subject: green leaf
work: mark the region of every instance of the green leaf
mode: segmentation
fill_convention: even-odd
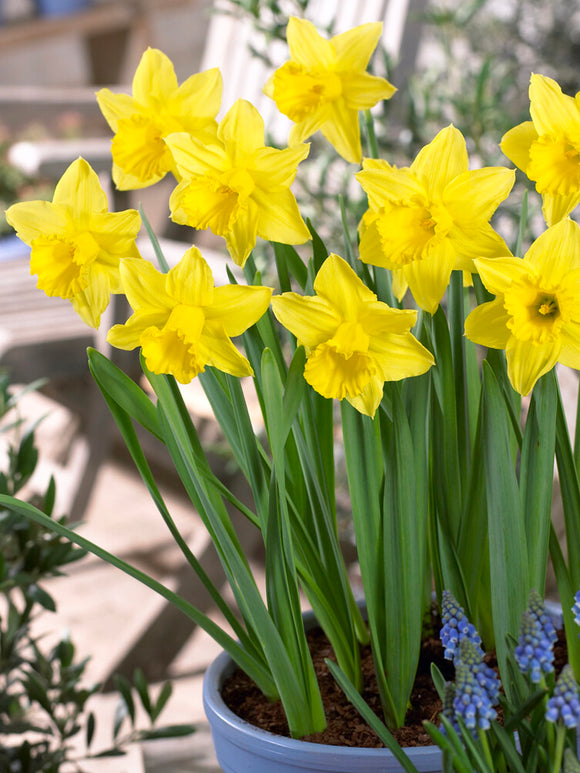
[[[317,273],[329,254],[329,253],[322,240],[316,231],[309,218],[306,220],[307,226],[312,236],[313,258],[313,262],[314,272]]]
[[[524,431],[520,467],[520,477],[522,520],[525,525],[530,572],[530,588],[543,590],[545,586],[548,557],[556,437],[557,387],[554,371],[540,379],[534,388]]]
[[[155,722],[162,712],[171,696],[173,691],[173,687],[170,681],[163,684],[163,685],[155,702],[151,716],[153,722]]]
[[[382,576],[385,598],[384,607],[376,607],[380,618],[376,628],[385,632],[380,641],[381,655],[387,674],[390,695],[394,704],[395,716],[386,718],[400,727],[403,723],[416,674],[420,651],[423,615],[423,589],[426,549],[426,520],[425,499],[417,472],[413,443],[405,409],[401,397],[399,385],[393,384],[391,389],[393,410],[392,424],[381,410],[379,414],[384,464],[384,489],[381,518],[382,530],[382,564],[389,568]],[[368,612],[370,626],[375,611],[372,607]]]
[[[93,740],[96,727],[96,721],[94,713],[90,711],[87,717],[86,732],[86,744],[87,750],[91,745]]]
[[[140,731],[138,740],[151,740],[167,738],[177,738],[189,736],[196,732],[196,727],[191,724],[177,724],[164,727],[145,730]]]
[[[88,353],[89,367],[94,378],[102,392],[104,393],[141,425],[157,438],[162,439],[156,410],[151,400],[141,388],[121,370],[106,357],[95,349],[89,348]]]
[[[115,688],[120,694],[120,698],[125,704],[127,713],[131,720],[131,722],[134,726],[135,720],[135,706],[133,698],[131,685],[127,678],[120,674],[114,674],[113,681]]]
[[[514,468],[510,442],[510,423],[502,393],[490,367],[483,362],[483,435],[487,507],[488,513],[490,570],[491,592],[495,641],[501,675],[505,674],[508,654],[506,640],[507,634],[517,635],[522,614],[526,606],[530,586],[525,528],[521,515],[520,496]],[[512,692],[511,684],[503,682],[509,698]]]
[[[407,773],[418,773],[418,770],[397,742],[386,726],[380,720],[364,700],[336,663],[328,659],[324,660],[333,677],[358,712],[389,750]]]
[[[430,671],[433,682],[439,696],[442,701],[443,701],[445,693],[445,689],[446,681],[443,675],[435,663],[431,663]]]
[[[44,589],[34,583],[27,589],[27,595],[34,601],[47,610],[52,612],[56,612],[56,605],[54,599]]]
[[[279,243],[273,243],[278,277],[280,282],[280,288],[282,292],[292,291],[291,276],[297,281],[300,287],[304,290],[307,282],[307,270],[306,266],[295,249],[291,246]]]
[[[520,756],[516,750],[513,738],[496,722],[492,722],[491,727],[502,749],[504,755],[509,766],[509,770],[515,773],[527,773],[523,765]]]
[[[141,701],[142,705],[150,719],[152,719],[153,709],[152,703],[149,694],[149,686],[143,672],[140,668],[134,670],[133,678],[133,682]]]

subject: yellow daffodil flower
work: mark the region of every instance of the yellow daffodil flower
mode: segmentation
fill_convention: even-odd
[[[580,369],[580,226],[567,218],[544,232],[531,246],[523,259],[508,257],[476,260],[475,264],[485,286],[496,298],[475,308],[466,319],[465,334],[471,341],[491,348],[505,349],[509,376],[514,389],[522,395],[528,394],[539,378],[553,368],[557,361],[572,368]]]
[[[537,192],[542,195],[544,216],[549,227],[565,217],[580,203],[580,91],[575,98],[563,94],[559,85],[553,79],[532,73],[529,90],[531,121],[524,122],[505,133],[500,146],[505,155],[535,183]]]
[[[187,384],[209,365],[235,376],[253,375],[253,371],[246,357],[239,352],[230,339],[240,335],[263,315],[269,306],[272,288],[259,286],[230,285],[215,287],[211,270],[198,249],[192,246],[184,255],[178,264],[166,274],[160,273],[151,263],[141,260],[127,259],[122,261],[120,271],[124,291],[134,313],[125,324],[115,325],[109,332],[107,340],[117,348],[129,350],[140,346],[148,368],[157,374],[172,374],[180,383]]]
[[[145,51],[136,70],[132,86],[132,95],[116,94],[105,87],[97,92],[97,100],[105,118],[115,134],[112,143],[113,179],[120,190],[138,189],[154,184],[175,168],[172,157],[163,140],[166,136],[174,132],[189,132],[203,139],[210,139],[218,127],[215,119],[221,103],[222,79],[218,68],[192,75],[179,87],[172,61],[158,49],[149,48]]]
[[[290,189],[299,163],[308,155],[309,146],[304,144],[289,149],[279,150],[264,145],[264,123],[259,113],[249,102],[239,99],[220,122],[215,142],[202,142],[195,137],[184,133],[173,134],[165,140],[173,154],[182,180],[170,198],[171,217],[175,222],[199,229],[210,228],[215,234],[225,238],[229,252],[237,265],[243,266],[255,244],[257,236],[264,239],[289,244],[301,244],[310,239],[310,234],[299,212],[295,198]]]
[[[425,373],[434,362],[431,353],[409,332],[416,320],[416,311],[392,309],[367,288],[348,264],[337,255],[331,254],[323,264],[314,281],[315,296],[304,297],[290,291],[272,299],[272,308],[278,320],[295,335],[299,343],[305,347],[308,356],[304,372],[305,379],[318,393],[327,398],[346,399],[361,413],[373,416],[382,398],[384,382],[403,379]]]
[[[139,213],[133,209],[110,214],[106,196],[95,172],[84,159],[80,158],[70,165],[56,186],[52,201],[33,201],[14,204],[6,212],[6,219],[16,231],[19,238],[31,247],[30,273],[38,276],[37,286],[50,296],[58,296],[71,301],[74,308],[87,325],[97,328],[100,323],[100,316],[109,303],[110,294],[120,292],[119,263],[122,257],[139,256],[135,242],[141,223]]]
[[[382,23],[367,23],[328,39],[321,37],[312,23],[304,19],[290,17],[287,29],[287,39],[291,59],[273,73],[263,91],[275,101],[278,109],[295,123],[290,133],[290,145],[302,142],[319,130],[343,158],[350,162],[360,163],[362,155],[358,111],[372,108],[381,100],[390,98],[397,89],[385,79],[368,74],[365,70],[382,34]]]
[[[496,208],[508,195],[514,183],[515,172],[501,166],[469,171],[466,144],[461,132],[451,125],[438,133],[434,140],[423,148],[409,168],[398,168],[380,160],[365,159],[362,172],[355,175],[368,196],[369,209],[361,222],[360,257],[364,262],[388,268],[393,272],[395,293],[400,300],[409,286],[418,306],[428,312],[435,312],[446,289],[453,269],[474,272],[473,258],[510,254],[504,241],[492,228],[489,221]]]

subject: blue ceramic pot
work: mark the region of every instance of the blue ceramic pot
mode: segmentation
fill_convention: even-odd
[[[37,7],[39,15],[47,17],[52,17],[70,14],[88,8],[91,4],[93,0],[37,0]]]
[[[404,770],[387,749],[342,747],[325,745],[288,738],[265,731],[243,720],[230,710],[221,698],[221,689],[224,682],[238,667],[226,652],[215,659],[206,672],[203,685],[203,705],[210,726],[217,759],[224,773],[397,773]],[[420,773],[442,773],[442,750],[434,746],[405,749]],[[307,629],[316,622],[311,612],[305,615],[305,625]]]

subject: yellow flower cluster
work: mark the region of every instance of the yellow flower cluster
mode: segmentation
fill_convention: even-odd
[[[496,299],[475,309],[467,319],[466,335],[477,343],[506,350],[509,374],[515,388],[524,395],[558,361],[580,368],[580,228],[567,217],[580,200],[580,101],[564,95],[554,80],[533,74],[530,87],[531,119],[507,132],[500,147],[537,184],[549,229],[533,244],[524,259],[514,258],[489,221],[514,184],[515,171],[502,167],[470,170],[465,140],[454,126],[445,127],[408,167],[398,168],[380,159],[364,159],[357,178],[368,198],[368,209],[359,225],[361,261],[391,270],[394,295],[401,301],[409,287],[419,308],[433,315],[441,302],[453,271],[476,272]],[[310,22],[294,18],[287,27],[290,60],[273,74],[264,90],[294,123],[286,149],[265,146],[263,119],[250,103],[238,99],[218,124],[222,83],[218,69],[194,75],[179,85],[171,62],[160,50],[147,49],[134,75],[132,96],[101,89],[96,98],[113,131],[113,178],[120,189],[138,189],[155,183],[171,172],[178,181],[169,201],[173,221],[222,236],[235,263],[243,267],[258,238],[299,246],[311,238],[291,189],[299,165],[310,152],[305,140],[319,130],[347,161],[361,163],[359,113],[396,92],[390,83],[365,71],[381,34],[381,24],[366,24],[329,39],[322,38]],[[249,363],[230,341],[256,322],[269,307],[272,290],[264,287],[214,287],[210,269],[197,249],[193,248],[164,276],[140,258],[135,241],[141,223],[137,211],[111,213],[94,170],[81,158],[70,167],[57,186],[52,202],[19,203],[8,210],[7,218],[31,249],[31,270],[44,292],[69,299],[86,323],[96,327],[112,293],[124,292],[135,312],[125,325],[115,325],[108,339],[121,349],[141,346],[149,368],[187,382],[209,365],[238,376],[253,374]],[[272,299],[273,312],[307,350],[306,379],[323,397],[349,400],[360,412],[373,416],[381,400],[384,382],[424,373],[433,363],[433,356],[410,334],[418,312],[390,308],[365,286],[350,264],[331,254],[315,277],[313,297],[288,292]]]

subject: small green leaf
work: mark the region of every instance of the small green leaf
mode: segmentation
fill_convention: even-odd
[[[56,612],[56,605],[54,599],[46,591],[36,584],[30,585],[27,592],[29,597],[45,609],[52,612]]]
[[[149,740],[167,738],[176,738],[188,736],[196,732],[196,728],[194,725],[180,724],[140,731],[139,736],[139,740]]]
[[[135,707],[132,692],[131,684],[125,677],[119,674],[115,674],[113,678],[113,683],[116,689],[120,694],[122,700],[125,704],[127,712],[133,725],[135,721]]]
[[[144,709],[150,718],[152,719],[152,705],[149,693],[149,686],[143,672],[140,668],[134,670],[133,678],[133,682],[138,694]]]
[[[436,689],[439,696],[442,700],[444,699],[445,691],[446,680],[437,666],[433,661],[430,669],[432,678]]]
[[[89,712],[87,719],[86,732],[86,745],[89,749],[93,740],[96,726],[96,721],[95,716],[93,712]]]
[[[173,691],[173,687],[170,682],[166,682],[162,687],[158,697],[154,705],[152,713],[152,720],[153,722],[157,720],[167,703],[171,696]]]

